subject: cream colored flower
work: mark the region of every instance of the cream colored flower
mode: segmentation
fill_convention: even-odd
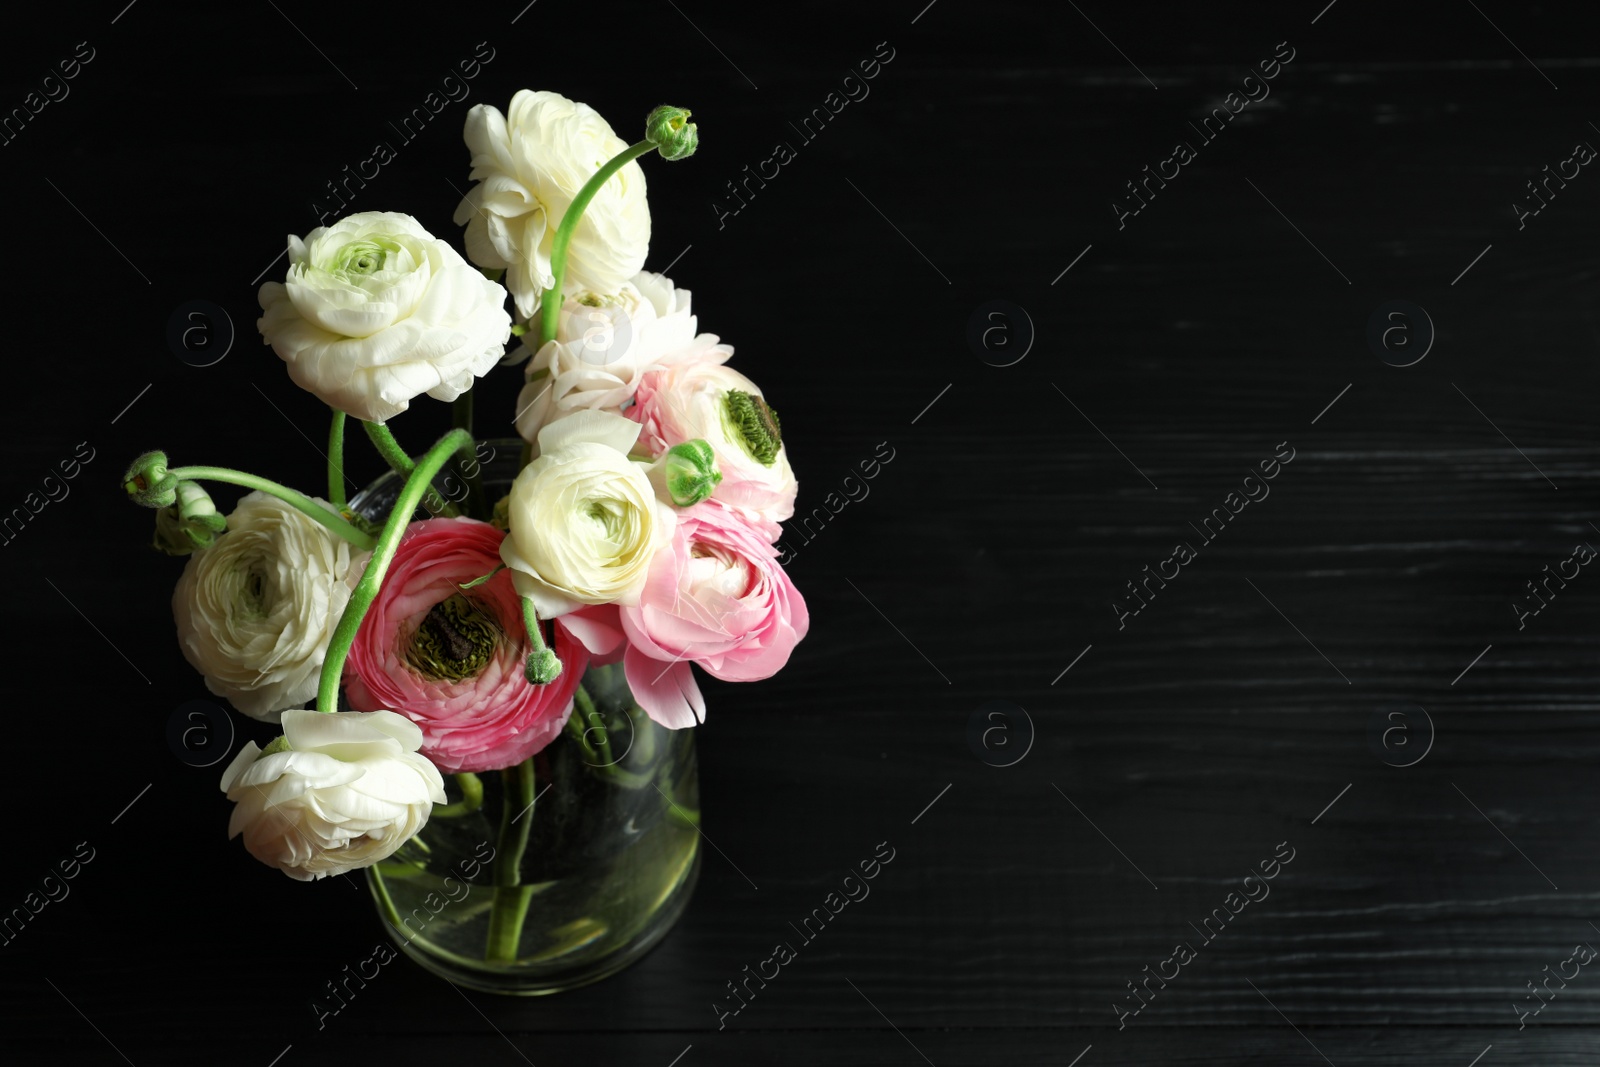
[[[472,153],[470,179],[477,182],[458,206],[453,221],[466,225],[466,245],[470,259],[482,267],[507,269],[505,282],[521,315],[530,319],[539,308],[543,291],[553,284],[551,254],[555,233],[575,195],[608,160],[629,147],[594,109],[552,92],[523,90],[514,95],[507,113],[479,103],[468,112],[463,138]],[[644,173],[633,160],[611,177],[593,198],[577,226],[569,246],[564,289],[614,295],[642,268],[648,250],[651,228]]]
[[[411,400],[423,392],[442,401],[454,400],[501,359],[511,326],[504,289],[474,268],[445,242],[432,236],[407,214],[367,211],[308,233],[304,241],[290,236],[290,265],[285,283],[265,282],[258,293],[263,313],[257,324],[264,338],[285,362],[294,381],[333,407],[370,422],[382,422],[407,409]]]
[[[424,736],[416,725],[392,711],[325,713],[295,709],[283,715],[284,736],[264,753],[252,742],[247,743],[224,772],[220,787],[236,805],[229,822],[229,839],[243,834],[246,848],[257,859],[305,882],[362,868],[387,858],[425,826],[434,805],[446,802],[442,778],[435,766],[417,752]]]
[[[350,546],[286,503],[260,491],[243,497],[227,519],[227,531],[211,546],[191,554],[173,594],[173,609],[181,650],[188,661],[203,675],[207,688],[253,718],[276,722],[282,711],[301,706],[315,695],[328,642],[349,598]]]
[[[669,540],[676,519],[670,507],[659,501],[643,465],[628,459],[640,427],[626,419],[603,411],[577,411],[545,427],[539,435],[540,456],[523,469],[511,487],[509,506],[510,531],[499,549],[519,595],[530,597],[541,619],[565,614],[587,604],[636,603],[653,555]]]

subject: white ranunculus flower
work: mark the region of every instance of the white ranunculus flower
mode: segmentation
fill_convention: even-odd
[[[641,271],[614,296],[575,292],[564,302],[555,339],[541,348],[528,367],[528,381],[519,397],[515,421],[518,432],[528,441],[537,442],[539,431],[549,422],[577,409],[618,410],[632,398],[643,374],[682,360],[731,357],[732,347],[719,344],[717,335],[697,333],[697,318],[691,311],[691,292],[676,288],[667,276]]]
[[[252,742],[247,743],[224,772],[220,787],[236,805],[229,822],[229,838],[243,834],[245,847],[257,859],[305,882],[362,868],[387,858],[425,825],[434,805],[447,801],[438,768],[418,752],[424,738],[418,726],[393,711],[325,713],[295,709],[283,715],[284,736],[263,752]]]
[[[602,411],[577,411],[544,427],[539,436],[540,456],[521,470],[509,495],[509,533],[501,544],[501,556],[520,595],[530,597],[541,619],[556,617],[588,604],[636,603],[653,555],[670,539],[676,522],[671,508],[658,500],[644,465],[628,459],[640,427],[623,417]]]
[[[514,95],[507,113],[485,104],[475,105],[467,115],[463,137],[472,154],[470,179],[476,182],[456,209],[454,222],[466,225],[466,246],[471,260],[484,268],[507,268],[506,283],[522,316],[532,318],[539,307],[542,293],[553,284],[551,254],[555,233],[574,197],[605,163],[628,147],[594,109],[553,92],[521,90]],[[614,294],[642,268],[648,250],[651,228],[644,173],[633,160],[611,177],[590,202],[569,244],[564,290]]]
[[[282,500],[258,491],[243,497],[227,519],[227,531],[211,546],[191,554],[173,594],[173,609],[182,653],[204,677],[207,688],[253,718],[277,722],[279,712],[302,705],[315,695],[328,642],[352,592],[346,581],[353,561],[350,546]]]
[[[335,408],[368,422],[383,422],[408,408],[411,400],[422,393],[447,402],[457,398],[500,361],[512,326],[503,288],[483,275],[445,242],[432,236],[407,214],[368,211],[348,216],[331,226],[316,228],[305,239],[289,236],[290,265],[285,283],[266,282],[257,295],[264,314],[256,323],[265,340],[287,364],[292,380]]]

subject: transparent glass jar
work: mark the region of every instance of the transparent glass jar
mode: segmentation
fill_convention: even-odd
[[[589,666],[566,730],[530,761],[507,770],[444,776],[449,804],[436,810],[424,830],[384,862],[368,869],[368,883],[387,931],[403,952],[429,970],[467,988],[517,995],[548,994],[599,980],[637,960],[665,935],[686,907],[699,871],[699,797],[693,731],[663,729],[638,708],[618,664]],[[461,473],[441,475],[434,485],[449,501],[473,502],[480,511],[504,494],[519,467],[520,440],[480,442],[482,494],[471,494]],[[380,522],[398,494],[400,480],[388,474],[350,501],[351,511]]]

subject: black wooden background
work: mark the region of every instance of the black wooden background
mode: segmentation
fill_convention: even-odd
[[[268,1064],[346,1063],[1111,1065],[1593,1063],[1600,1048],[1600,974],[1528,990],[1600,936],[1598,578],[1568,558],[1600,537],[1594,426],[1600,183],[1575,146],[1600,146],[1591,16],[1578,5],[1503,2],[1148,5],[900,0],[894,4],[500,3],[459,7],[99,1],[37,10],[1,42],[7,111],[38,87],[61,97],[6,134],[6,510],[23,505],[62,459],[93,450],[70,489],[0,547],[7,598],[3,911],[86,841],[94,859],[0,954],[0,1045],[26,1062]],[[655,231],[649,266],[667,268],[780,410],[808,512],[877,452],[894,458],[811,538],[787,538],[813,629],[785,673],[761,685],[707,685],[711,717],[699,733],[707,849],[698,892],[680,926],[643,962],[601,985],[534,1001],[466,994],[397,961],[320,1031],[308,1001],[384,936],[358,878],[302,886],[264,869],[226,838],[219,769],[185,766],[166,742],[173,709],[206,693],[177,650],[167,602],[180,565],[147,551],[150,515],[118,500],[121,466],[146,447],[320,487],[325,417],[255,334],[257,278],[281,277],[283,236],[316,226],[315,198],[386,140],[398,151],[350,208],[404,210],[445,235],[468,168],[459,130],[467,108],[530,86],[592,102],[627,139],[662,100],[693,107],[703,147],[689,162],[646,161]],[[712,1004],[883,841],[893,864],[723,1030]],[[168,321],[189,300],[223,309],[235,335],[225,359],[199,368],[168,346]],[[414,141],[391,129],[482,43],[495,57]],[[1265,859],[1295,857],[1212,942],[1194,929]],[[1294,57],[1211,143],[1192,128],[1266,60]],[[1280,450],[1295,457],[1210,544],[1194,528]],[[893,55],[812,142],[793,130],[861,61]],[[1182,141],[1197,155],[1119,227],[1117,204]],[[796,155],[734,215],[714,206],[782,140]],[[1135,616],[1127,587],[1182,542],[1196,554]],[[1135,1017],[1129,988],[1183,942],[1196,954]],[[416,449],[447,426],[443,406],[424,402],[393,426]],[[516,373],[480,388],[480,427],[510,416]],[[1369,319],[1389,301],[1409,301],[1388,349],[1369,343]],[[1567,572],[1536,616],[1527,584]],[[41,83],[62,61],[92,53],[70,82]],[[358,482],[380,470],[352,441]]]

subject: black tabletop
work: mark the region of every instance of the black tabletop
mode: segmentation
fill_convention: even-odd
[[[273,3],[227,9],[116,1],[38,11],[4,41],[9,446],[2,509],[28,508],[5,537],[8,808],[2,910],[17,908],[65,860],[78,875],[0,947],[5,1050],[77,1064],[468,1063],[1101,1065],[1592,1063],[1600,1046],[1600,895],[1597,682],[1596,346],[1597,74],[1586,12],[1550,4],[1041,5],[943,0],[865,5],[580,4],[559,0],[429,10]],[[706,684],[710,715],[698,732],[706,862],[689,911],[656,951],[620,975],[579,991],[527,1001],[461,992],[401,960],[321,1027],[309,1001],[385,936],[359,877],[292,883],[229,843],[218,771],[175,759],[166,734],[175,708],[206,693],[174,641],[169,602],[179,565],[148,550],[149,514],[118,499],[121,468],[144,448],[319,486],[326,409],[292,384],[255,329],[257,287],[342,188],[350,210],[405,210],[441,236],[467,183],[466,108],[542,87],[594,104],[626,136],[662,100],[694,108],[702,150],[678,165],[649,159],[653,269],[669,272],[778,407],[802,493],[783,543],[813,623],[787,670],[762,684]],[[735,1015],[726,991],[859,863],[885,847],[895,856],[871,886]],[[479,387],[479,427],[508,426],[518,375],[502,371]],[[392,424],[417,449],[449,426],[444,405],[423,404]],[[216,363],[170,341],[172,322],[202,322]],[[383,467],[352,448],[358,482]],[[238,741],[273,731],[237,717]]]

